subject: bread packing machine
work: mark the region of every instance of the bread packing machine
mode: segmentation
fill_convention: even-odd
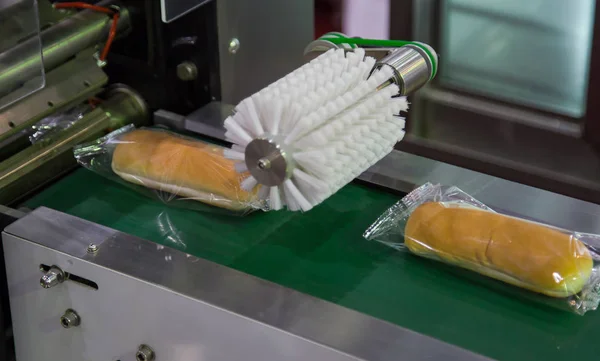
[[[45,0],[0,4],[15,28],[23,29],[39,15],[39,31],[23,31],[20,39],[0,37],[0,69],[0,187],[3,262],[1,278],[5,340],[2,359],[10,359],[13,345],[17,360],[140,360],[291,360],[456,360],[595,359],[597,351],[595,330],[600,326],[600,314],[592,312],[583,317],[548,309],[491,289],[474,277],[459,277],[453,268],[404,254],[363,239],[362,233],[383,211],[416,186],[428,182],[456,185],[488,205],[507,213],[581,232],[600,233],[600,205],[396,150],[311,212],[256,212],[242,218],[171,207],[76,166],[71,148],[131,122],[137,125],[155,124],[202,137],[221,138],[223,118],[238,101],[302,64],[305,46],[313,40],[313,2],[264,0],[128,1],[120,3],[107,0],[97,4],[119,13],[118,25],[113,17],[90,10],[57,9]],[[53,116],[64,118],[72,106],[83,103],[87,107],[72,125],[51,132],[39,142],[30,141],[40,120]],[[101,46],[113,28],[116,40],[107,59],[101,59]]]

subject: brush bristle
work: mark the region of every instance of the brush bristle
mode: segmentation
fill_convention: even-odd
[[[225,153],[228,158],[244,162],[244,148],[251,140],[267,134],[278,136],[292,155],[295,165],[292,176],[277,187],[259,185],[252,176],[243,181],[244,190],[260,186],[259,196],[263,199],[268,198],[271,209],[309,210],[326,199],[355,178],[390,152],[395,144],[404,137],[405,120],[399,115],[408,109],[408,103],[405,97],[395,97],[399,88],[392,84],[380,90],[376,89],[393,75],[389,66],[371,72],[376,60],[366,56],[362,48],[346,54],[341,48],[327,52],[244,100],[236,108],[236,113],[225,121],[227,139],[235,144],[233,148]],[[249,168],[244,165],[237,165],[236,170],[243,172]]]

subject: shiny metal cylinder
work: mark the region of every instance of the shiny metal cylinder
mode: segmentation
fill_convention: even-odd
[[[123,86],[117,86],[109,92],[108,99],[95,109],[87,114],[72,126],[48,140],[33,144],[23,151],[0,163],[0,204],[9,204],[23,197],[34,189],[54,178],[76,165],[71,149],[76,145],[96,138],[103,134],[107,129],[114,129],[130,123],[139,124],[146,122],[149,116],[147,106],[141,97],[130,88]]]
[[[105,40],[108,34],[112,21],[108,15],[90,10],[82,10],[44,31],[40,34],[43,48],[43,62],[45,71],[50,71],[81,51]],[[39,74],[40,70],[39,53],[34,51],[37,48],[29,43],[37,40],[36,38],[32,38],[0,54],[0,98]],[[130,28],[130,19],[126,9],[122,9],[118,23],[117,33],[122,33]],[[98,4],[102,6],[110,6],[115,1],[105,1]]]
[[[415,45],[405,45],[392,51],[375,64],[374,70],[387,66],[391,67],[394,71],[394,75],[392,81],[399,86],[401,95],[407,95],[414,92],[424,86],[431,78],[433,69],[429,58],[424,50]]]

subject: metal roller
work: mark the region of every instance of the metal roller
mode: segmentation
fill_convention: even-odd
[[[71,127],[50,138],[50,140],[37,143],[20,152],[0,164],[0,204],[9,204],[23,197],[44,183],[50,180],[76,165],[71,149],[76,145],[100,136],[108,129],[118,128],[127,124],[142,124],[146,122],[149,116],[147,107],[143,99],[133,90],[125,86],[119,85],[108,92],[107,99],[99,106],[87,114]]]

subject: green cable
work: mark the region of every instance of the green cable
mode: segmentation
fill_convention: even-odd
[[[409,45],[419,46],[428,56],[432,65],[432,72],[430,80],[434,78],[437,72],[437,60],[429,49],[421,43],[412,41],[396,40],[367,39],[359,38],[347,38],[344,34],[336,32],[328,33],[320,37],[321,40],[325,40],[337,45],[347,44],[353,47],[364,46],[373,47],[394,48]]]

